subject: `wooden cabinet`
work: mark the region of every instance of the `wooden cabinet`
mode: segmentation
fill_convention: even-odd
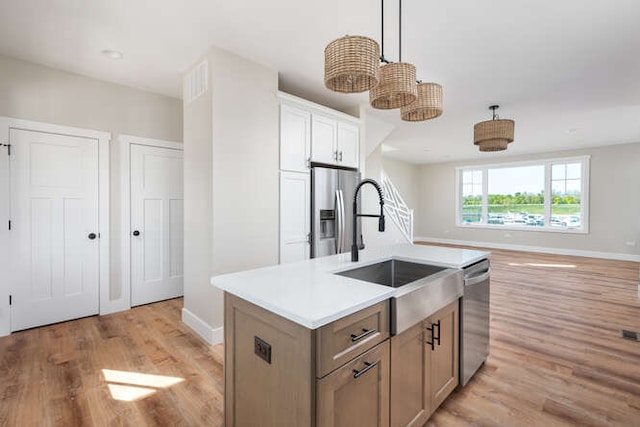
[[[309,259],[310,255],[310,177],[308,173],[281,171],[280,176],[280,263],[287,263]]]
[[[389,425],[389,341],[387,340],[321,379],[317,380],[317,413],[316,426],[321,427],[381,427]]]
[[[225,426],[300,427],[306,426],[329,427],[422,426],[458,384],[458,300],[453,302],[406,331],[389,339],[389,300],[379,303],[314,330],[309,329],[225,292]]]
[[[393,363],[390,381],[390,427],[407,426],[422,426],[426,421],[431,413],[430,408],[430,388],[427,357],[430,349],[425,342],[426,337],[424,321],[423,321],[391,339],[391,358]]]
[[[280,169],[284,171],[303,172],[308,172],[311,153],[311,113],[302,109],[281,103],[280,108]]]
[[[459,306],[457,300],[437,312],[429,318],[433,332],[434,343],[433,350],[429,347],[429,367],[431,412],[435,411],[440,405],[458,385],[459,377]]]
[[[311,161],[354,168],[358,168],[359,164],[359,129],[356,124],[317,114],[312,114]]]
[[[431,415],[458,385],[458,366],[459,362],[458,343],[459,332],[458,325],[459,308],[457,299],[423,321],[391,339],[391,352],[392,368],[390,376],[390,419],[391,427],[406,426],[422,426]]]
[[[316,376],[320,378],[368,349],[389,338],[389,305],[386,301],[377,304],[335,321],[318,329],[316,336],[317,362]]]
[[[385,301],[352,314],[315,330],[311,330],[228,293],[225,294],[225,425],[229,427],[259,426],[264,427],[344,426],[355,427],[389,426],[389,302]]]

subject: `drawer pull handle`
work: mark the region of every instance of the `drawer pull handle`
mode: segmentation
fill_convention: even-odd
[[[378,362],[371,363],[365,362],[364,361],[365,366],[363,369],[359,370],[359,371],[355,369],[353,370],[354,374],[353,376],[354,378],[358,378],[369,370],[375,367],[378,363]]]
[[[364,331],[360,334],[359,335],[351,334],[351,341],[354,342],[358,341],[359,340],[376,332],[377,332],[376,329],[364,329],[363,327],[362,331]]]

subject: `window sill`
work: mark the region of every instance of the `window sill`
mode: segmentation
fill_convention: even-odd
[[[587,228],[568,228],[552,227],[548,226],[544,227],[524,226],[502,225],[480,224],[462,224],[458,223],[456,226],[460,228],[479,229],[487,229],[499,231],[501,230],[516,231],[539,232],[561,233],[570,234],[587,234],[589,233]]]

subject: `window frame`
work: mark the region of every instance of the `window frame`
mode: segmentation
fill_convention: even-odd
[[[455,193],[455,204],[456,226],[462,228],[505,230],[583,234],[589,234],[589,197],[590,155],[545,159],[474,165],[455,167],[456,182]],[[536,227],[493,224],[489,224],[485,222],[478,223],[463,223],[462,218],[463,184],[462,176],[464,171],[482,171],[482,219],[486,221],[488,217],[488,170],[502,168],[525,167],[527,166],[544,166],[544,207],[545,225]],[[554,164],[581,163],[581,169],[581,228],[557,228],[550,225],[552,206],[551,190],[552,186],[552,168]]]

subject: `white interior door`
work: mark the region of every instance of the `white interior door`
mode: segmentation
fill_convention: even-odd
[[[183,296],[183,152],[179,150],[142,145],[130,144],[131,208],[131,300],[132,306]]]
[[[98,314],[99,305],[98,158],[98,143],[96,139],[32,131],[10,129],[10,143],[12,148],[11,165],[11,197],[10,270],[11,293],[13,301],[11,308],[11,327],[12,331]]]

